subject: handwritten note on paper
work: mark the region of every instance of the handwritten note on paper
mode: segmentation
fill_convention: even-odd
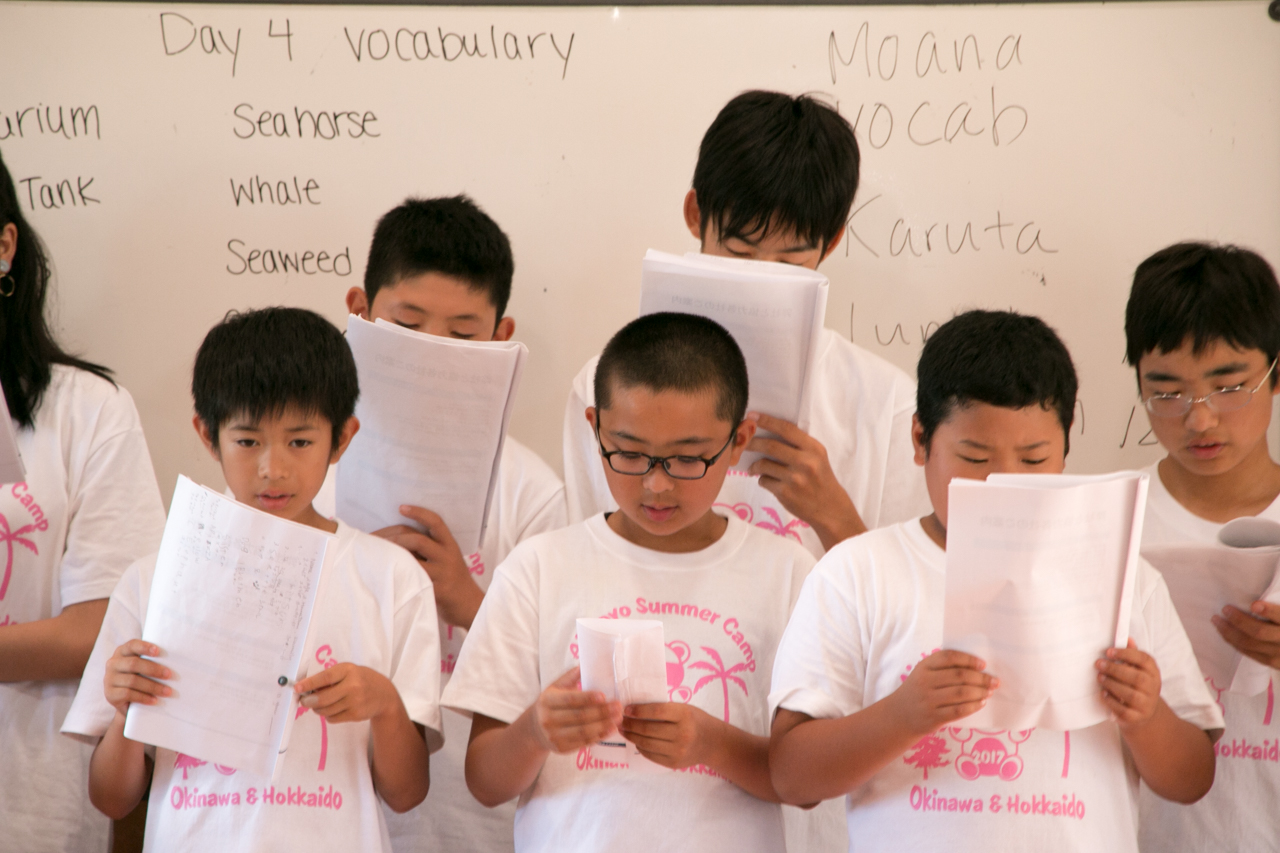
[[[0,390],[0,484],[18,483],[25,480],[25,469],[17,443],[16,431],[8,409],[7,401]]]
[[[580,618],[576,622],[582,690],[602,692],[609,701],[619,701],[623,705],[668,702],[663,624],[660,620]],[[646,765],[656,766],[641,756],[635,746],[615,733],[593,746],[593,752],[599,748],[602,760],[627,762],[630,767],[649,769]]]
[[[643,260],[640,315],[671,311],[710,318],[729,331],[743,352],[750,380],[749,409],[782,418],[806,429],[811,378],[824,321],[829,285],[826,277],[815,271],[786,264],[692,254],[680,256],[649,250]],[[737,467],[745,471],[761,454],[753,452],[744,454]]]
[[[362,426],[337,467],[337,517],[366,532],[408,522],[399,511],[401,505],[421,506],[442,516],[464,555],[478,551],[491,504],[503,442],[527,349],[519,342],[472,342],[423,334],[380,321],[372,324],[352,314],[346,334],[358,368],[361,393],[355,412]]]
[[[273,517],[180,477],[174,494],[157,561],[142,637],[163,649],[161,661],[173,671],[175,695],[154,706],[130,705],[124,731],[127,737],[268,778],[273,774],[292,715],[294,696],[291,683],[301,674],[305,640],[331,536],[319,530]]]
[[[1000,679],[1001,685],[981,711],[965,719],[964,726],[1024,730],[1036,727],[1058,730],[1085,728],[1109,718],[1099,696],[1094,663],[1108,647],[1127,644],[1132,594],[1148,480],[1145,474],[1125,472],[1098,476],[1036,475],[993,475],[985,481],[954,479],[949,486],[943,647],[971,653],[987,661],[987,671]]]
[[[1259,694],[1266,689],[1272,677],[1270,669],[1244,656],[1224,640],[1210,620],[1229,604],[1247,613],[1253,602],[1262,599],[1280,603],[1280,591],[1277,587],[1277,569],[1280,564],[1280,525],[1263,519],[1240,518],[1225,525],[1213,545],[1172,545],[1144,549],[1142,554],[1163,576],[1203,673],[1217,689],[1250,696]]]

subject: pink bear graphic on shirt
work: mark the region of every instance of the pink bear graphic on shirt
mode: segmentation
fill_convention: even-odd
[[[949,736],[961,746],[961,755],[955,759],[956,770],[962,778],[972,781],[980,777],[993,776],[1009,782],[1020,777],[1024,767],[1022,758],[1018,754],[1019,745],[1029,739],[1034,729],[1016,732],[1002,730],[967,729],[952,727],[947,729]],[[971,746],[966,746],[976,735],[981,735]]]
[[[675,658],[675,662],[667,661],[666,668],[669,700],[675,702],[688,703],[693,695],[693,691],[683,684],[685,673],[685,664],[691,656],[691,650],[688,644],[680,640],[676,640],[666,644],[666,648]]]

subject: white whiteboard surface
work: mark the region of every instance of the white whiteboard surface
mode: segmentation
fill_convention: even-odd
[[[1082,473],[1140,466],[1156,458],[1123,354],[1123,309],[1134,265],[1154,250],[1180,239],[1239,242],[1280,266],[1280,30],[1260,2],[911,7],[432,8],[9,2],[0,4],[0,145],[31,221],[48,244],[57,272],[56,326],[66,345],[113,368],[138,402],[161,485],[181,471],[216,487],[222,480],[190,428],[189,369],[201,336],[229,309],[284,303],[312,307],[342,325],[344,292],[360,282],[374,220],[408,195],[471,194],[511,236],[517,262],[511,313],[531,354],[511,432],[558,466],[563,406],[571,377],[637,309],[641,258],[648,247],[679,253],[695,247],[679,212],[702,133],[727,99],[750,87],[826,93],[855,124],[863,152],[863,179],[845,241],[822,269],[832,279],[827,325],[912,372],[924,331],[966,307],[1013,308],[1042,315],[1063,334],[1083,379],[1069,468]],[[340,273],[305,273],[238,274],[253,249],[337,254]],[[254,179],[288,182],[288,205],[250,203],[231,188]],[[261,135],[282,120],[289,137]]]

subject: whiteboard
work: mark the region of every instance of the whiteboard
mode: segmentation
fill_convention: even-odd
[[[1134,265],[1164,244],[1188,238],[1237,242],[1280,262],[1280,33],[1260,1],[1015,6],[529,8],[4,3],[0,8],[0,145],[33,223],[50,247],[57,271],[57,329],[68,346],[113,368],[136,399],[166,496],[179,470],[216,487],[222,480],[190,428],[189,370],[198,341],[228,309],[275,304],[306,305],[343,324],[343,293],[360,282],[374,220],[408,195],[471,194],[510,234],[517,261],[511,313],[531,353],[511,432],[558,466],[563,409],[571,377],[637,309],[641,258],[649,247],[680,253],[696,247],[680,216],[702,133],[727,99],[749,87],[825,93],[855,125],[863,150],[864,176],[845,239],[823,269],[832,279],[827,326],[912,372],[924,334],[962,308],[1010,307],[1044,316],[1069,343],[1083,382],[1068,468],[1083,473],[1145,464],[1158,458],[1123,355],[1123,309]]]

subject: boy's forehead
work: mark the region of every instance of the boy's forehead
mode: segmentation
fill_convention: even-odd
[[[246,410],[235,413],[227,419],[222,429],[237,429],[263,431],[278,428],[289,430],[312,429],[329,429],[331,425],[326,417],[317,409],[310,408],[294,403],[289,403],[279,408],[256,414]]]
[[[432,271],[404,276],[378,290],[371,306],[371,312],[376,318],[384,311],[390,311],[397,308],[423,314],[455,316],[468,315],[482,317],[496,313],[496,308],[491,301],[488,292],[473,285],[464,279],[439,272]]]
[[[1176,349],[1166,351],[1157,348],[1144,353],[1139,364],[1140,372],[1153,366],[1168,368],[1188,368],[1193,372],[1210,371],[1214,368],[1233,363],[1269,362],[1271,357],[1259,348],[1242,348],[1222,338],[1211,339],[1198,347],[1192,337],[1188,336]]]
[[[730,425],[718,415],[718,394],[714,385],[693,391],[670,389],[657,390],[643,385],[627,385],[615,378],[612,382],[610,405],[601,415],[602,426],[609,431],[632,432],[639,429],[649,432],[653,426],[673,427],[677,431],[693,431],[700,435],[719,435]]]
[[[1012,408],[979,401],[969,401],[956,404],[943,423],[950,426],[959,440],[984,445],[1013,445],[1019,447],[1027,447],[1065,438],[1057,410],[1048,404],[1034,404],[1019,408]]]

